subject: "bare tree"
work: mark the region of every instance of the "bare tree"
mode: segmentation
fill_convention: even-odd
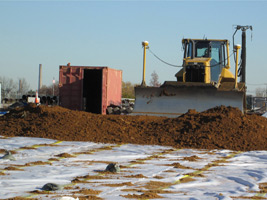
[[[151,73],[150,86],[158,87],[162,84],[159,83],[159,76],[158,75],[154,70],[152,74]]]
[[[5,77],[0,76],[0,80],[2,87],[2,92],[1,90],[2,98],[16,98],[17,90],[17,85],[13,80],[13,79]]]
[[[266,89],[262,88],[256,88],[255,94],[256,92],[256,97],[266,97],[267,93],[266,95]]]
[[[134,84],[133,84],[130,82],[126,82],[122,81],[122,97],[125,98],[133,98],[135,97],[134,90]]]
[[[19,86],[18,90],[19,94],[23,94],[21,95],[26,94],[29,92],[30,88],[30,86],[27,82],[25,78],[19,78]]]
[[[44,85],[40,88],[39,93],[39,95],[52,96],[58,96],[59,94],[59,83],[57,80],[55,83],[48,86]]]

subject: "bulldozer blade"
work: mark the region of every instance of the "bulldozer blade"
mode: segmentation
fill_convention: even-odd
[[[188,112],[189,109],[194,109],[199,112],[201,112],[214,107],[223,105],[225,106],[238,107],[243,113],[243,104],[244,92],[235,90],[218,90],[215,86],[211,85],[203,84],[185,84],[177,86],[172,86],[150,87],[135,87],[135,105],[132,115],[146,115],[157,116],[176,117]]]

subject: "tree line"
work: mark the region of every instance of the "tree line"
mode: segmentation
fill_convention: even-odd
[[[18,78],[16,81],[11,78],[0,76],[1,89],[1,93],[2,99],[19,99],[24,95],[35,95],[35,91],[31,90],[29,84],[25,78]],[[39,95],[48,96],[58,96],[59,94],[59,85],[57,80],[54,84],[47,85],[43,85],[40,89],[39,91]],[[134,88],[138,84],[134,84],[129,81],[124,82],[123,80],[122,83],[122,98],[130,98],[134,99],[135,97]],[[149,81],[149,86],[159,87],[161,85],[159,81],[159,76],[154,70]],[[259,88],[261,87],[255,89],[255,96],[258,97],[267,97],[267,87],[265,88]]]
[[[134,87],[138,85],[136,84],[132,84],[132,83],[128,81],[129,82],[122,82],[122,98],[135,98]],[[151,78],[149,82],[150,87],[151,86],[158,87],[161,85],[159,81],[159,77],[157,73],[154,70],[152,74],[151,73]]]
[[[29,96],[35,95],[35,91],[30,88],[30,85],[25,78],[19,78],[15,81],[14,79],[2,76],[0,76],[1,90],[1,95],[2,99],[21,99],[22,97],[22,95],[31,95]],[[58,81],[54,83],[56,84],[52,84],[48,86],[44,85],[40,88],[39,95],[52,96],[58,96],[59,92],[58,83]]]
[[[1,95],[4,100],[4,98],[15,99],[20,98],[21,95],[29,92],[30,86],[27,82],[25,78],[19,78],[17,79],[19,80],[15,81],[11,78],[6,77],[2,76],[0,76],[1,90]]]
[[[19,78],[16,80],[4,76],[0,76],[1,89],[1,93],[2,99],[21,99],[23,94],[24,95],[31,95],[29,96],[35,95],[35,91],[30,88],[30,85],[25,78]],[[51,84],[47,86],[45,85],[42,86],[39,91],[39,95],[48,96],[58,96],[59,94],[59,85],[57,80],[54,84]],[[128,81],[124,82],[123,80],[122,82],[122,98],[135,98],[134,89],[134,87],[138,84],[134,84]],[[160,86],[158,74],[154,71],[151,75],[151,80],[150,78],[149,85],[151,86],[158,87]]]
[[[256,93],[256,97],[267,97],[267,85],[266,88],[256,88],[255,95]]]

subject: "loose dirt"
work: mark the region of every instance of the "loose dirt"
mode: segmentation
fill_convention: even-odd
[[[123,143],[142,144],[172,146],[176,148],[218,149],[227,149],[244,151],[255,150],[267,150],[267,118],[255,115],[250,115],[242,114],[240,110],[230,107],[221,106],[200,113],[190,109],[189,112],[177,118],[154,117],[148,116],[128,116],[108,115],[106,116],[79,111],[74,111],[57,106],[53,107],[29,105],[24,107],[15,109],[0,118],[0,126],[1,130],[0,135],[12,137],[14,136],[33,137],[48,138],[67,141],[88,141],[106,143],[115,143],[119,144]]]

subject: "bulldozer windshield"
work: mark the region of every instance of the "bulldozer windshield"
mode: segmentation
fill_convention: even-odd
[[[209,57],[209,42],[203,41],[205,42],[199,41],[195,43],[195,57]]]

